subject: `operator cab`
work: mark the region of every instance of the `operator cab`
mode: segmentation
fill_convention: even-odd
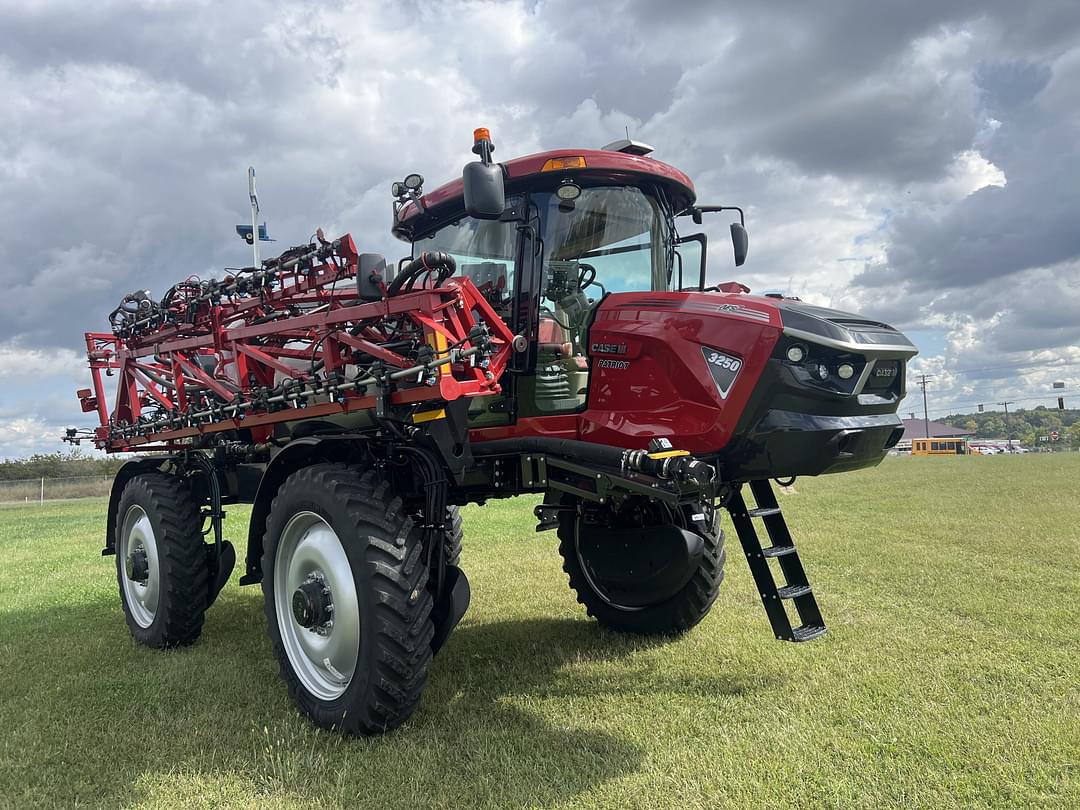
[[[622,150],[563,150],[518,158],[500,166],[505,201],[485,211],[469,210],[479,195],[470,192],[471,177],[454,181],[395,210],[394,234],[412,243],[414,257],[425,251],[442,251],[456,259],[458,273],[469,277],[514,332],[528,336],[530,347],[505,381],[508,396],[476,398],[471,404],[470,417],[475,428],[510,422],[512,409],[520,417],[572,414],[586,408],[590,366],[587,337],[597,307],[605,295],[615,292],[703,289],[705,235],[679,238],[675,217],[692,212],[695,195],[691,180],[679,170],[642,155],[639,143]],[[494,151],[489,143],[477,151],[483,159],[468,166],[483,166],[484,149]]]

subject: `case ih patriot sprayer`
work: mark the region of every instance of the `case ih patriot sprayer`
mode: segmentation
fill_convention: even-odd
[[[475,153],[460,179],[424,195],[419,174],[394,185],[393,233],[413,247],[397,266],[359,250],[350,235],[308,243],[215,280],[187,279],[156,300],[145,292],[129,294],[110,317],[112,331],[85,335],[94,387],[79,392],[83,408],[101,419],[91,438],[104,451],[150,453],[121,467],[110,498],[105,555],[113,555],[126,622],[138,642],[155,647],[185,645],[199,638],[205,613],[231,574],[236,552],[220,531],[224,504],[252,503],[241,585],[262,583],[269,636],[292,698],[316,724],[350,733],[379,733],[408,719],[420,700],[430,662],[468,607],[469,585],[459,567],[460,505],[528,493],[544,497],[535,510],[539,531],[555,529],[570,585],[589,614],[608,628],[652,635],[684,632],[704,618],[718,594],[725,558],[719,512],[728,510],[777,639],[806,642],[826,630],[769,480],[858,469],[878,463],[903,432],[896,415],[913,346],[901,333],[879,322],[782,298],[752,296],[739,284],[706,285],[704,235],[679,236],[678,226],[727,207],[697,206],[691,180],[629,140],[598,150],[559,150],[495,164],[487,130],[476,130]],[[746,258],[746,231],[732,224],[737,266]]]

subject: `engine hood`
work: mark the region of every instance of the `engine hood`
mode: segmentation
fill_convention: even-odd
[[[917,354],[917,348],[903,333],[887,324],[852,313],[812,305],[789,299],[773,299],[781,315],[784,333],[793,338],[803,339],[841,349],[861,351],[883,351],[896,352],[908,358]]]

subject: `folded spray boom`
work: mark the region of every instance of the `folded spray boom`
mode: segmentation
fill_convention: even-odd
[[[405,420],[418,409],[429,404],[500,392],[498,381],[514,348],[514,337],[468,277],[451,278],[455,260],[446,254],[422,254],[387,283],[381,274],[386,265],[371,254],[362,257],[349,235],[330,241],[319,231],[314,243],[293,248],[259,266],[238,270],[220,280],[191,277],[171,287],[158,302],[146,291],[130,292],[110,315],[111,333],[85,333],[94,388],[79,391],[84,411],[97,411],[100,423],[93,436],[98,447],[112,452],[177,447],[200,435],[240,429],[251,430],[253,442],[271,437],[277,424],[371,410],[377,420]],[[116,377],[113,405],[107,405],[106,377]]]

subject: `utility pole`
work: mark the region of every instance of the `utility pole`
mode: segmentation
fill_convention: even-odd
[[[926,392],[927,381],[932,378],[932,375],[920,374],[919,384],[922,390],[924,409],[924,438],[930,439],[928,423],[927,395]]]
[[[1008,404],[1015,404],[1015,402],[1005,401],[997,403],[998,404],[1004,406],[1005,420],[1007,439],[1009,442],[1010,450],[1011,446],[1012,437],[1009,423]]]

